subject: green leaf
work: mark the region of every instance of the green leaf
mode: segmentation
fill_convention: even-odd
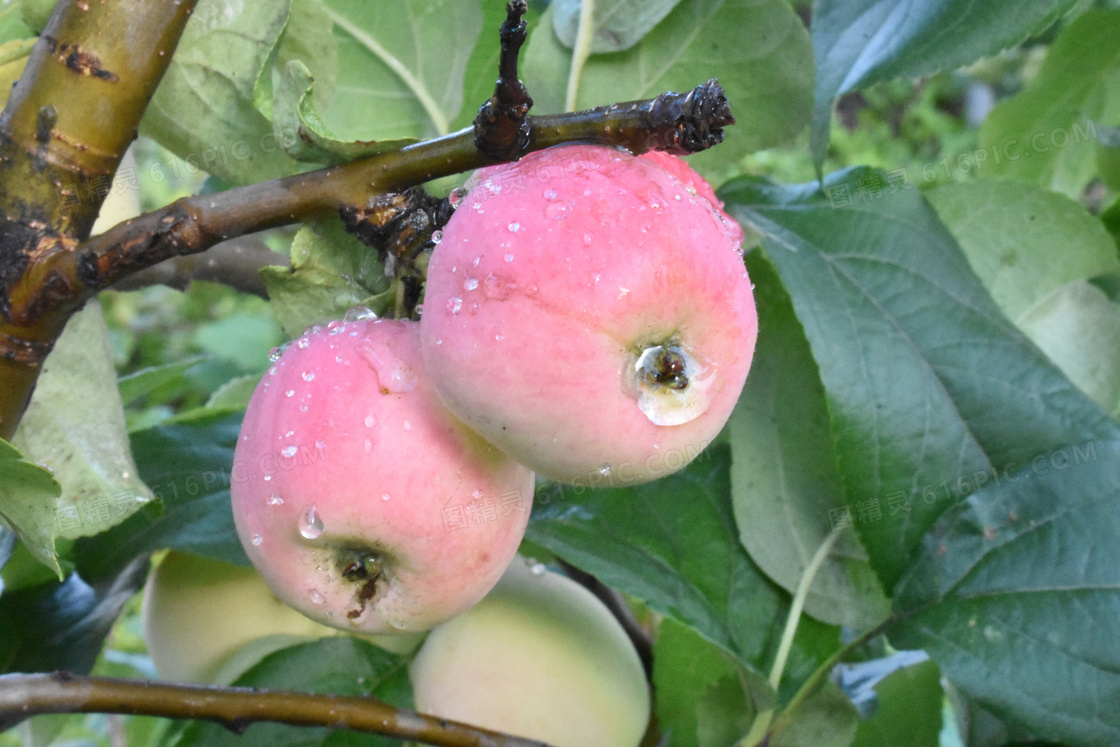
[[[593,29],[590,45],[591,53],[602,53],[622,51],[635,45],[673,10],[680,0],[595,0],[591,23]],[[560,42],[570,49],[575,46],[581,11],[582,0],[557,0],[553,4],[553,28]]]
[[[335,637],[297,645],[270,654],[235,681],[234,686],[349,696],[372,696],[390,704],[404,708],[412,708],[412,693],[408,678],[407,659],[387,652],[365,641],[346,637]],[[189,722],[176,743],[177,747],[242,747],[247,744],[278,747],[343,744],[366,747],[397,747],[399,740],[369,734],[333,732],[326,728],[304,728],[272,723],[258,723],[250,726],[243,735],[234,733],[218,724],[196,721]]]
[[[62,574],[55,550],[55,503],[62,489],[49,470],[26,461],[17,448],[0,438],[0,520],[15,532],[20,541],[37,560],[50,568],[61,578]]]
[[[38,531],[54,531],[57,537],[72,538],[96,534],[126,519],[149,499],[149,490],[139,478],[131,453],[121,401],[117,392],[117,376],[100,303],[93,299],[69,320],[64,331],[46,361],[30,403],[12,441],[29,459],[47,466],[61,486],[61,493],[45,526]]]
[[[775,747],[849,747],[858,727],[859,716],[852,702],[840,689],[830,682],[826,682],[822,688],[802,704],[791,723],[771,739],[769,744]]]
[[[860,723],[851,747],[938,747],[942,721],[942,702],[944,694],[940,681],[940,672],[935,662],[928,661],[902,668],[890,674],[874,687],[877,698],[877,704],[871,716]]]
[[[245,410],[261,377],[257,375],[251,374],[230,380],[214,391],[205,404],[205,408],[216,410]]]
[[[817,66],[817,74],[810,151],[819,169],[827,147],[832,105],[840,95],[874,83],[900,77],[916,78],[959,67],[998,53],[1047,28],[1074,4],[1076,0],[1021,0],[1015,3],[978,3],[971,0],[816,0],[813,5],[812,40]]]
[[[334,23],[327,11],[324,0],[292,0],[288,20],[276,51],[276,58],[272,67],[272,79],[278,78],[289,63],[299,61],[305,66],[316,82],[314,102],[318,107],[327,106],[334,92],[339,70],[338,57],[338,43],[334,35]],[[258,98],[264,95],[265,91],[258,91]],[[268,76],[262,76],[262,81]]]
[[[1114,42],[1120,35],[1120,10],[1088,10],[1062,31],[1051,47],[1037,74],[1022,91],[999,104],[989,115],[980,130],[980,146],[1000,159],[989,159],[989,166],[980,173],[984,176],[1010,178],[1033,182],[1076,198],[1095,172],[1097,134],[1094,122],[1110,123],[1120,118],[1120,46]]]
[[[1116,413],[1120,404],[1120,306],[1095,285],[1086,280],[1076,280],[1058,289],[1038,303],[1018,320],[1019,326],[1050,358],[1074,384],[1109,412]]]
[[[172,382],[181,381],[187,371],[205,360],[203,356],[197,356],[179,362],[145,368],[119,378],[117,383],[122,403],[129,404]]]
[[[697,154],[688,160],[702,173],[719,174],[730,172],[736,160],[746,153],[786,141],[803,128],[810,116],[813,71],[810,43],[804,26],[787,3],[757,0],[682,0],[660,24],[629,50],[609,55],[591,55],[584,66],[577,101],[580,109],[655,96],[666,91],[688,91],[709,78],[718,77],[725,90],[737,123],[727,129],[724,143],[708,153]],[[552,30],[555,8],[549,8],[531,34],[522,58],[522,76],[535,100],[535,112],[558,112],[564,110],[571,54]]]
[[[269,62],[288,21],[289,0],[263,3],[230,3],[219,0],[201,0],[184,31],[168,69],[143,117],[141,131],[189,162],[233,184],[246,184],[295,173],[299,166],[286,156],[273,134],[271,124],[256,107],[255,89]]]
[[[401,0],[397,2],[367,2],[363,0],[326,0],[328,12],[335,23],[339,49],[339,75],[336,94],[322,116],[326,126],[344,140],[387,140],[445,135],[462,106],[463,78],[465,67],[481,31],[482,15],[479,0]]]
[[[191,421],[156,426],[133,434],[133,447],[140,474],[151,488],[155,499],[123,523],[97,536],[78,540],[74,546],[74,560],[84,579],[97,580],[116,573],[134,558],[164,548],[175,548],[241,565],[249,565],[234,529],[230,497],[230,481],[268,479],[278,468],[278,464],[233,464],[233,454],[239,432],[242,412],[218,411],[201,412]]]
[[[851,518],[885,588],[891,588],[909,565],[922,537],[944,510],[1012,465],[1048,449],[1110,433],[1114,422],[1080,392],[1004,317],[971,270],[957,244],[916,190],[903,188],[844,207],[834,207],[814,184],[783,188],[744,177],[721,190],[730,214],[761,233],[766,254],[778,271],[805,332],[825,386],[836,453]],[[826,193],[876,177],[865,169],[832,174],[825,182]]]
[[[775,272],[758,251],[748,255],[748,269],[754,284],[761,328],[751,372],[729,424],[732,465],[732,497],[740,538],[754,561],[778,584],[793,594],[811,558],[831,532],[830,517],[843,513],[843,492],[835,462],[824,390],[804,332]],[[848,531],[839,538],[806,599],[805,612],[820,620],[856,629],[869,628],[886,618],[890,607],[857,536]]]
[[[32,40],[37,34],[24,22],[22,10],[26,3],[14,2],[5,5],[0,12],[0,45],[15,40],[25,41]]]
[[[763,676],[743,669],[724,652],[685,625],[667,617],[659,625],[653,655],[653,684],[657,694],[656,703],[657,717],[661,730],[675,747],[724,747],[746,732],[757,710],[773,707],[774,694]],[[751,682],[750,691],[760,702],[748,703],[743,681]]]
[[[1120,426],[1114,424],[1108,436],[1042,451],[945,514],[922,544],[920,555],[896,589],[896,607],[905,617],[889,634],[893,645],[927,650],[950,680],[998,716],[1023,724],[1038,736],[1068,744],[1115,744],[1120,738],[1120,713],[1111,705],[1120,701],[1120,654],[1110,628],[1100,622],[1114,618],[1120,608],[1120,564],[1115,563],[1120,525]]]
[[[1017,321],[1027,310],[1057,289],[1071,281],[1120,271],[1120,257],[1115,244],[1102,225],[1077,202],[1067,197],[1030,185],[1011,182],[974,181],[944,185],[924,194],[964,252],[971,266],[1005,314]]]
[[[292,242],[291,268],[267,267],[261,270],[274,311],[284,330],[291,337],[299,336],[308,326],[342,318],[348,308],[368,302],[370,297],[384,291],[389,285],[375,250],[345,231],[339,220],[303,225]]]
[[[315,83],[310,71],[302,61],[294,60],[285,66],[273,106],[274,118],[273,126],[279,141],[283,143],[286,151],[293,159],[312,163],[335,164],[399,148],[416,141],[412,138],[386,141],[347,141],[339,139],[329,131],[318,112],[312,95]],[[284,132],[296,133],[297,137],[281,137]]]
[[[527,538],[599,578],[608,585],[642,600],[652,609],[687,625],[756,672],[769,667],[789,608],[789,596],[772,585],[753,564],[738,541],[730,500],[729,451],[722,446],[710,448],[683,470],[652,483],[635,487],[592,490],[582,487],[563,487],[555,484],[538,491]],[[838,646],[837,630],[803,620],[789,670],[791,683],[795,683]]]

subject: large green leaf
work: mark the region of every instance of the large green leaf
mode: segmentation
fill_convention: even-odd
[[[0,438],[0,523],[13,531],[26,548],[35,558],[61,576],[61,571],[55,551],[55,503],[62,489],[49,470],[25,460],[17,449]]]
[[[760,322],[758,344],[746,385],[730,421],[732,463],[732,496],[740,538],[754,561],[778,584],[793,593],[813,555],[832,531],[833,517],[844,516],[842,487],[836,467],[824,391],[806,338],[775,272],[758,251],[748,255],[748,268],[754,284]],[[838,540],[806,598],[805,611],[819,620],[858,629],[869,628],[886,618],[890,607],[857,536],[849,531]]]
[[[649,484],[636,487],[595,490],[555,485],[539,490],[526,537],[590,573],[612,587],[643,600],[651,609],[684,623],[750,668],[768,670],[789,610],[789,596],[771,584],[754,565],[739,542],[731,507],[729,477],[730,456],[724,445],[710,448],[683,470]],[[792,660],[787,670],[791,684],[803,678],[837,647],[837,630],[803,618]]]
[[[970,182],[943,185],[924,194],[964,252],[971,266],[1006,315],[1017,321],[1029,308],[1060,287],[1072,281],[1120,271],[1120,257],[1115,244],[1100,222],[1075,200],[1031,185],[1012,182]]]
[[[806,29],[788,4],[764,0],[682,0],[669,15],[631,49],[608,55],[591,55],[583,68],[576,104],[580,109],[655,96],[666,91],[688,91],[708,78],[719,77],[738,123],[727,130],[725,142],[713,151],[692,157],[689,162],[704,172],[719,175],[728,173],[740,155],[786,141],[803,128],[810,115],[813,72],[811,49]],[[554,33],[551,8],[532,32],[523,57],[522,76],[534,98],[537,112],[558,112],[564,109],[572,53]]]
[[[1095,172],[1098,135],[1094,124],[1115,122],[1120,115],[1120,46],[1115,42],[1120,35],[1120,8],[1110,10],[1089,10],[1064,29],[1051,47],[1039,71],[1024,90],[1001,103],[990,113],[980,131],[980,145],[993,156],[980,174],[984,176],[1007,177],[1034,182],[1076,198]]]
[[[780,187],[744,177],[721,191],[732,215],[761,232],[767,256],[776,267],[808,339],[824,383],[840,472],[851,516],[884,587],[891,588],[910,563],[923,535],[950,505],[1032,456],[1070,442],[1089,440],[1111,432],[1115,424],[1068,380],[1003,316],[972,271],[955,241],[916,190],[901,188],[839,206],[811,185]],[[834,199],[839,188],[874,180],[875,173],[858,169],[831,175],[824,185]]]
[[[889,633],[893,644],[926,649],[953,682],[997,715],[1025,725],[1038,736],[1068,744],[1111,745],[1120,742],[1120,652],[1111,623],[1120,613],[1120,465],[1120,425],[1106,437],[1071,443],[1042,453],[946,513],[924,541],[918,558],[896,589],[896,607],[907,616]]]
[[[269,121],[256,107],[257,84],[273,56],[288,20],[290,0],[259,3],[235,3],[224,0],[201,0],[187,24],[172,61],[141,121],[141,131],[189,162],[229,182],[245,184],[294,173],[298,165],[287,157],[274,135]]]
[[[97,580],[116,573],[135,558],[163,548],[176,548],[242,565],[249,565],[235,532],[230,501],[230,486],[233,481],[271,479],[277,464],[233,464],[233,453],[240,430],[241,412],[202,411],[193,421],[161,425],[132,434],[133,447],[140,474],[151,488],[155,499],[123,523],[99,535],[79,540],[74,544],[74,559],[79,571],[87,580]]]
[[[899,77],[919,77],[965,65],[1005,49],[1046,28],[1074,4],[1076,0],[1020,0],[1014,3],[965,0],[814,0],[812,20],[812,39],[817,71],[811,142],[813,161],[820,166],[827,146],[832,103],[842,94],[873,83]]]
[[[886,677],[874,687],[876,702],[872,714],[860,723],[851,747],[938,747],[942,721],[942,701],[944,694],[940,681],[940,672],[935,662],[928,661],[899,669]]]
[[[590,49],[592,53],[618,52],[632,47],[670,13],[681,0],[595,0],[591,20],[591,30],[583,32],[591,34]],[[559,40],[568,48],[573,48],[581,31],[580,22],[583,4],[580,0],[557,0],[551,4],[555,8],[552,17],[554,30]]]
[[[132,458],[110,345],[100,303],[94,300],[72,317],[45,363],[43,373],[12,442],[30,459],[49,467],[63,489],[43,528],[59,537],[72,538],[95,534],[123,521],[146,502],[150,492],[141,481]]]
[[[407,659],[387,652],[365,641],[346,637],[335,637],[297,645],[270,654],[236,680],[233,685],[345,696],[372,696],[390,704],[405,708],[412,708],[412,694],[408,678]],[[368,734],[333,732],[326,728],[304,728],[272,723],[260,723],[250,726],[242,736],[212,722],[188,722],[177,743],[177,747],[243,747],[247,744],[275,747],[298,747],[345,745],[356,747],[395,747],[399,740]]]
[[[396,2],[368,2],[364,0],[326,0],[329,14],[336,24],[336,37],[339,42],[339,73],[335,95],[323,115],[325,126],[344,140],[382,140],[435,136],[447,133],[463,104],[464,70],[482,30],[482,11],[478,0],[400,0]],[[496,34],[491,30],[490,42],[496,45]]]

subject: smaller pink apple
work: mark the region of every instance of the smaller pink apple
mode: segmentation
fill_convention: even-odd
[[[418,325],[413,322],[368,319],[316,327],[292,343],[260,382],[247,410],[234,458],[233,508],[238,534],[251,561],[279,597],[312,619],[344,630],[381,633],[425,631],[472,606],[497,582],[519,545],[527,523],[534,490],[534,475],[463,425],[443,407],[431,389],[420,354]]]

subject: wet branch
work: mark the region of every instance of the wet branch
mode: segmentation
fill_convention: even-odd
[[[214,721],[239,734],[256,722],[278,722],[294,726],[343,728],[449,747],[549,747],[543,742],[511,736],[394,707],[372,698],[320,695],[244,688],[170,684],[141,680],[79,676],[64,672],[46,674],[0,674],[0,731],[26,718],[48,713],[112,713]]]

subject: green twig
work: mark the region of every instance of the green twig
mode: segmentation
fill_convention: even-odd
[[[581,0],[577,34],[573,47],[573,53],[569,73],[565,104],[565,111],[575,111],[583,69],[590,54],[590,49],[594,34],[594,22],[595,0]]]

